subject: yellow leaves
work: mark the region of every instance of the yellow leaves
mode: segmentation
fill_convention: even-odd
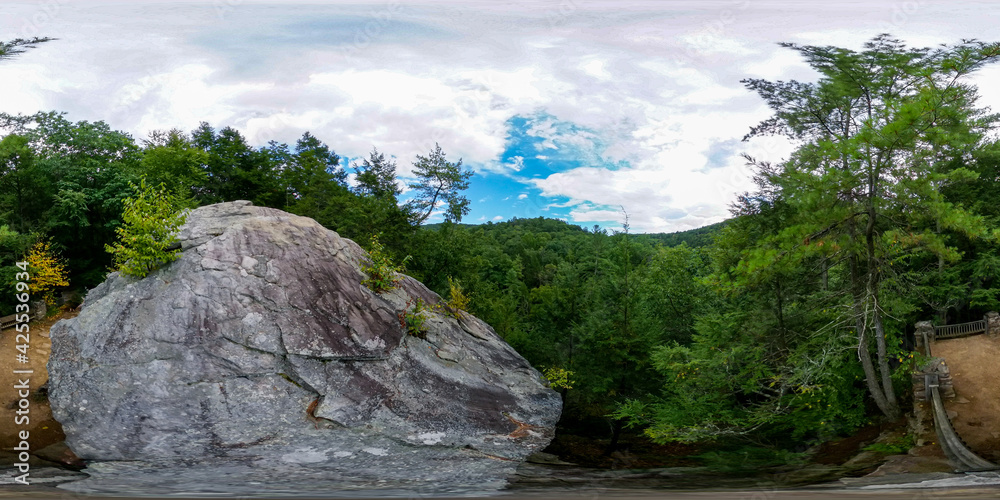
[[[469,297],[465,294],[464,290],[460,283],[449,276],[448,278],[449,290],[449,299],[446,305],[454,311],[453,317],[459,318],[461,311],[467,311],[469,306],[470,301]]]
[[[29,291],[33,294],[38,294],[45,300],[47,305],[51,306],[55,305],[54,289],[58,287],[64,287],[69,285],[65,263],[55,255],[47,241],[40,241],[31,248],[26,259],[29,264],[30,274]]]
[[[575,372],[555,367],[550,367],[544,370],[543,375],[549,382],[550,386],[554,389],[572,389],[572,385],[576,382],[571,378]]]

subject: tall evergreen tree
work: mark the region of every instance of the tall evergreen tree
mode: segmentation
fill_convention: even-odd
[[[776,114],[753,129],[747,137],[769,134],[785,134],[801,143],[793,157],[768,179],[794,209],[795,219],[776,236],[740,264],[746,276],[781,262],[823,255],[842,263],[846,277],[844,292],[849,304],[840,320],[855,332],[859,357],[871,396],[884,414],[893,419],[901,413],[892,384],[888,353],[901,332],[887,331],[886,316],[907,307],[889,287],[897,283],[893,264],[910,254],[930,253],[952,261],[959,256],[938,231],[939,227],[975,236],[983,231],[982,221],[962,208],[943,200],[940,187],[975,175],[948,160],[960,158],[982,145],[984,134],[996,118],[975,108],[976,91],[963,77],[1000,57],[1000,45],[971,41],[936,49],[912,49],[885,34],[868,41],[861,52],[841,48],[781,44],[801,54],[821,76],[817,83],[747,80],[743,83],[766,101]]]

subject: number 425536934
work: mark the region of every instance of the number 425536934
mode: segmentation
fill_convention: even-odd
[[[15,287],[16,293],[15,298],[19,303],[15,305],[15,312],[18,313],[14,320],[18,323],[15,328],[18,332],[27,332],[28,326],[30,308],[29,303],[30,299],[28,282],[30,278],[28,271],[28,261],[16,262],[16,266],[23,272],[18,272],[15,277],[16,281]]]

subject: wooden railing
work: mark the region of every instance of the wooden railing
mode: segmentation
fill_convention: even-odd
[[[974,321],[974,322],[934,327],[935,339],[941,339],[952,338],[987,333],[987,320]]]
[[[12,315],[0,317],[0,330],[14,327],[17,323],[16,319],[17,315]]]

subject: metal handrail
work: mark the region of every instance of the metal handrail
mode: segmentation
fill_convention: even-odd
[[[990,471],[1000,469],[997,465],[982,458],[970,450],[955,430],[945,409],[940,393],[937,374],[925,374],[925,387],[933,407],[933,414],[936,432],[940,446],[951,463],[960,471],[966,472],[979,471]]]

